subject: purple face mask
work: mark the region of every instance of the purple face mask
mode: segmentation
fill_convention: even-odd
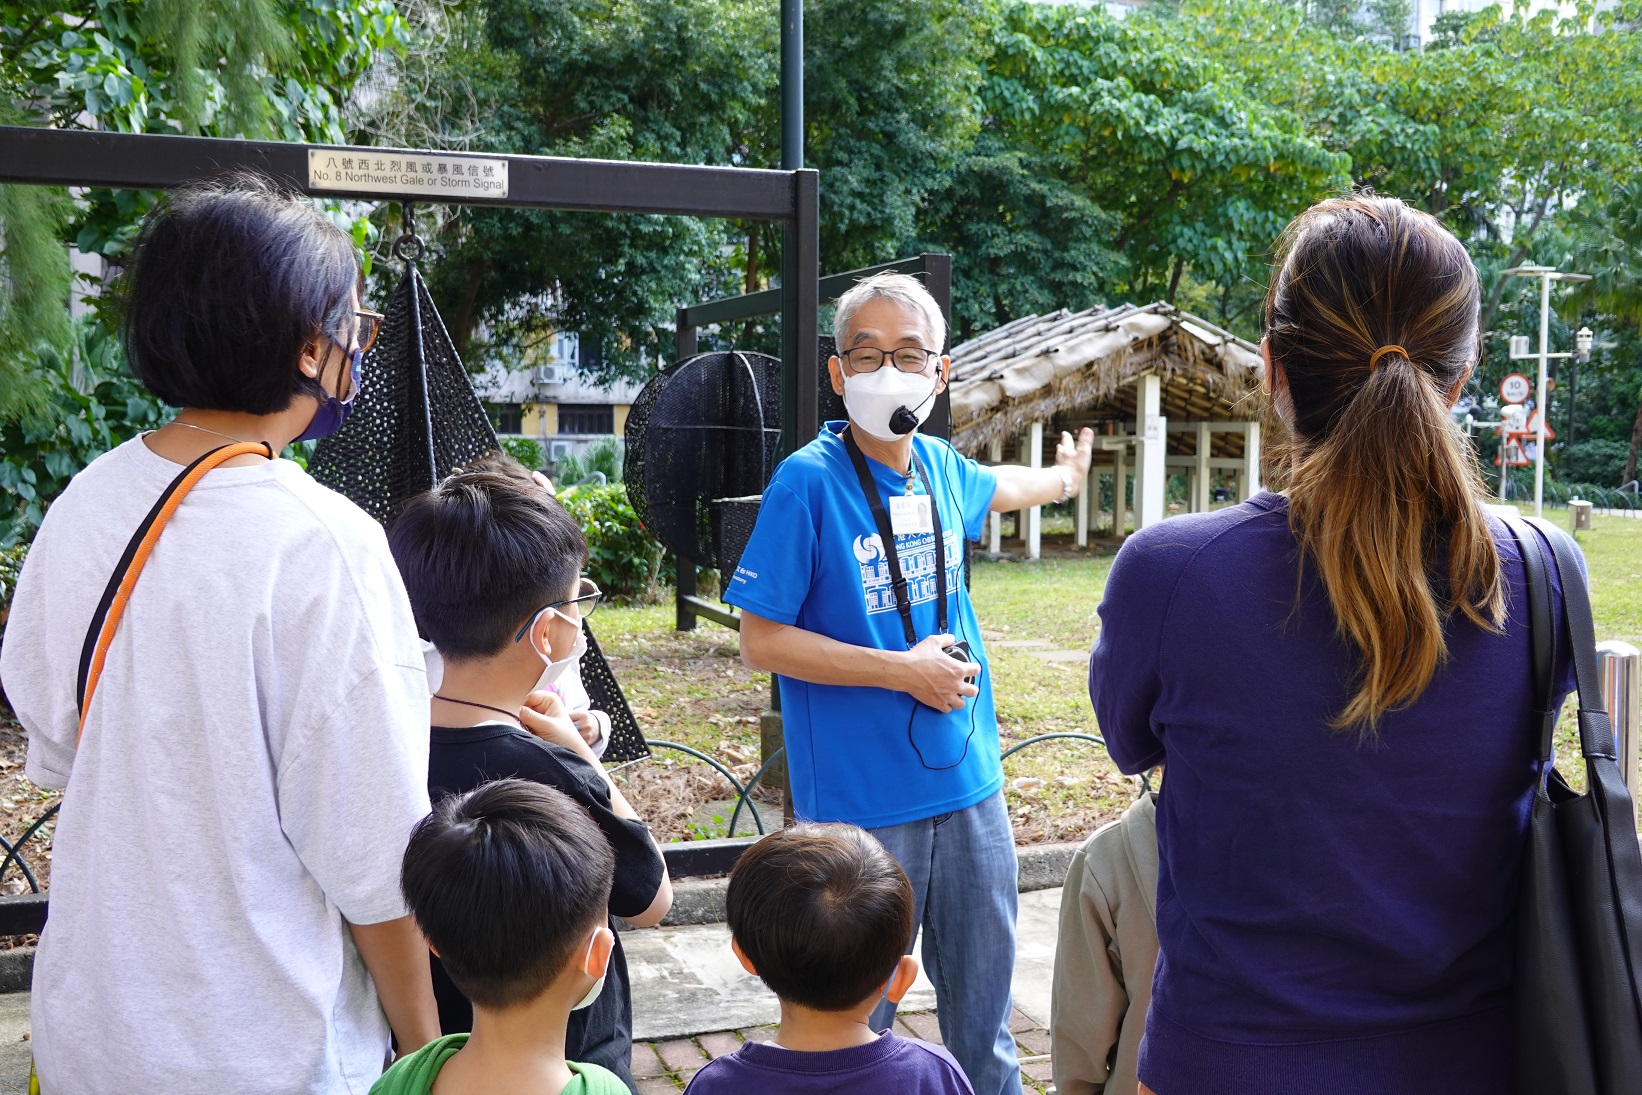
[[[335,434],[343,425],[350,413],[360,390],[362,351],[357,349],[350,352],[350,370],[352,381],[349,397],[344,401],[333,395],[327,395],[304,432],[295,441],[318,440]]]

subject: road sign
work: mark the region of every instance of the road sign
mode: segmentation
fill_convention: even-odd
[[[1519,373],[1512,373],[1503,378],[1500,384],[1500,394],[1502,401],[1508,404],[1520,404],[1529,399],[1532,393],[1532,384],[1528,377]]]

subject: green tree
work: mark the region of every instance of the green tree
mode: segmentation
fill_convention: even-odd
[[[1236,74],[1197,49],[1195,20],[1159,10],[1120,19],[1081,6],[1010,3],[999,8],[983,97],[987,122],[1040,163],[1063,165],[1058,175],[1119,219],[1110,246],[1125,257],[1130,271],[1120,289],[1136,300],[1159,294],[1173,300],[1185,274],[1222,286],[1264,281],[1266,255],[1284,224],[1308,204],[1347,182],[1349,159],[1306,131],[1300,116],[1250,95]]]
[[[1573,267],[1591,274],[1593,280],[1577,288],[1569,304],[1589,308],[1630,329],[1633,335],[1642,334],[1642,182],[1627,180],[1616,185],[1609,201],[1597,209],[1588,211],[1579,219],[1578,243],[1572,253]],[[1642,446],[1642,357],[1634,337],[1624,349],[1631,351],[1611,362],[1609,370],[1623,376],[1614,393],[1620,406],[1633,402],[1635,408],[1620,482],[1627,483],[1637,478],[1639,450]]]
[[[1062,307],[1081,309],[1096,304],[1127,275],[1127,265],[1111,243],[1121,227],[1118,217],[1100,208],[1086,193],[994,132],[987,131],[961,156],[946,185],[928,197],[923,213],[919,251],[945,251],[954,255],[953,343],[963,341],[1024,315],[1046,313]]]
[[[368,128],[392,143],[442,143],[493,151],[766,167],[779,163],[779,7],[766,0],[471,0],[437,14],[443,45],[425,57],[414,42],[408,56],[430,75],[405,81],[406,95],[385,97]],[[681,302],[765,287],[780,274],[779,225],[534,211],[466,210],[431,232],[430,283],[465,357],[516,356],[552,329],[576,329],[606,375],[642,373],[655,358],[671,356],[674,310]],[[977,19],[963,0],[812,0],[806,11],[807,165],[823,171],[821,255],[832,270],[881,261],[915,243],[925,197],[941,186],[974,133]],[[394,131],[432,138],[402,141]]]
[[[80,0],[20,0],[0,3],[0,121],[12,124],[134,132],[276,137],[289,140],[345,141],[343,106],[379,50],[399,43],[403,28],[390,0],[226,0],[208,5],[188,0]],[[50,385],[33,364],[40,343],[70,350],[66,317],[68,275],[63,240],[71,237],[83,251],[119,259],[154,194],[92,190],[71,203],[61,189],[4,187],[0,195],[0,419],[44,409]]]

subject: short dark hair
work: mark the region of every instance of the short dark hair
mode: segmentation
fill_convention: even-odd
[[[840,1011],[858,1006],[883,989],[914,935],[914,900],[911,886],[899,865],[875,838],[858,827],[841,824],[802,824],[765,836],[742,855],[732,871],[726,895],[727,918],[732,935],[765,984],[781,999],[818,1011]]]
[[[302,347],[322,333],[338,334],[345,342],[352,330],[352,293],[361,281],[352,239],[300,196],[251,171],[237,171],[176,188],[144,219],[121,284],[121,333],[132,369],[152,394],[172,406],[262,414],[284,411],[299,392],[324,396],[323,387],[300,371]]]
[[[445,797],[413,830],[402,862],[401,888],[419,927],[437,953],[452,982],[477,1006],[500,1010],[536,999],[573,959],[588,930],[606,920],[615,857],[605,837],[580,805],[557,789],[526,780],[504,778],[464,794]]]
[[[389,531],[389,545],[404,580],[421,633],[448,659],[490,657],[504,649],[530,614],[568,593],[587,557],[586,541],[578,525],[555,499],[533,482],[496,471],[467,471],[453,474],[431,490],[408,501]]]

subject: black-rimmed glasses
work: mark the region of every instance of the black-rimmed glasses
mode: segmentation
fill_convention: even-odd
[[[893,350],[864,346],[842,351],[839,356],[854,373],[868,373],[877,371],[889,358],[900,372],[920,373],[926,370],[933,359],[939,356],[938,352],[920,347],[902,347]]]
[[[576,596],[548,604],[536,611],[515,636],[514,643],[522,641],[543,613],[552,610],[559,609],[568,604],[576,604],[580,618],[585,619],[593,615],[602,597],[602,590],[590,579],[582,578]]]

